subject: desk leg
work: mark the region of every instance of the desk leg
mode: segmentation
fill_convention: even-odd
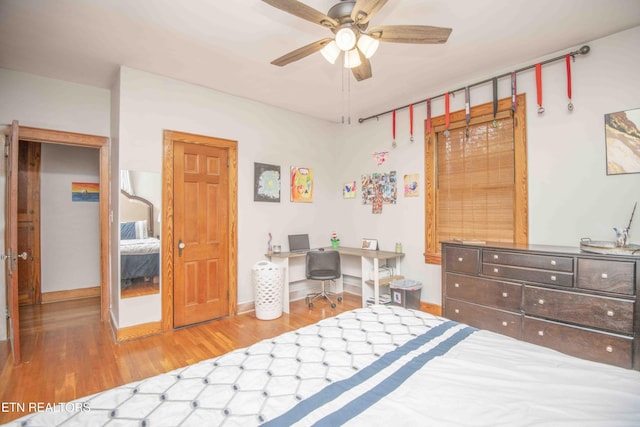
[[[373,261],[373,265],[374,287],[374,302],[375,304],[379,304],[380,300],[379,278],[379,259],[374,257]]]

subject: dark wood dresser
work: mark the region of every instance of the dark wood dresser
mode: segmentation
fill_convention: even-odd
[[[505,244],[467,244],[445,241],[442,245],[442,273],[443,317],[540,345],[582,358],[640,371],[640,300],[637,295],[640,284],[640,257],[584,253],[578,248],[553,246]]]

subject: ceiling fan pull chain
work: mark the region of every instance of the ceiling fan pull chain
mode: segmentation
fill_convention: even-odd
[[[409,105],[410,123],[410,142],[412,143],[414,142],[413,129],[413,104],[411,104]]]

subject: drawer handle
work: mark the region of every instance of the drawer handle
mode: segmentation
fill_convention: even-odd
[[[550,278],[551,281],[556,281],[556,277],[555,275],[551,275]]]
[[[454,312],[457,314],[459,314],[460,310],[459,312],[459,309],[455,309]]]
[[[499,259],[499,255],[495,254],[493,255],[493,259]]]
[[[614,352],[613,351],[613,347],[610,345],[609,344],[606,348],[606,351],[610,353]]]
[[[458,261],[461,262],[463,262],[463,257],[458,257]]]
[[[606,279],[608,278],[608,274],[606,273],[602,273],[601,276],[602,279]]]
[[[507,292],[503,292],[502,295],[505,299],[506,298],[508,297],[508,293]]]
[[[498,273],[499,271],[499,269],[498,268],[494,268],[493,271],[494,273]]]
[[[538,302],[541,306],[542,305],[545,303],[544,299],[539,299]]]
[[[460,287],[459,283],[454,283],[454,287],[459,288]]]
[[[607,316],[613,317],[614,315],[614,311],[612,310],[607,310]]]
[[[504,327],[508,326],[508,322],[504,321],[502,321],[502,326],[506,326]]]
[[[544,336],[544,332],[543,330],[539,330],[538,333],[539,336]]]
[[[557,264],[558,263],[554,260],[551,260],[550,263],[552,266],[556,266]]]

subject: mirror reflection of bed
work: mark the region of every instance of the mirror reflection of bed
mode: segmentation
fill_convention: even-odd
[[[120,194],[120,244],[121,298],[126,298],[150,294],[159,293],[159,264],[160,241],[155,232],[155,219],[154,205],[144,197],[133,195],[121,189]]]

